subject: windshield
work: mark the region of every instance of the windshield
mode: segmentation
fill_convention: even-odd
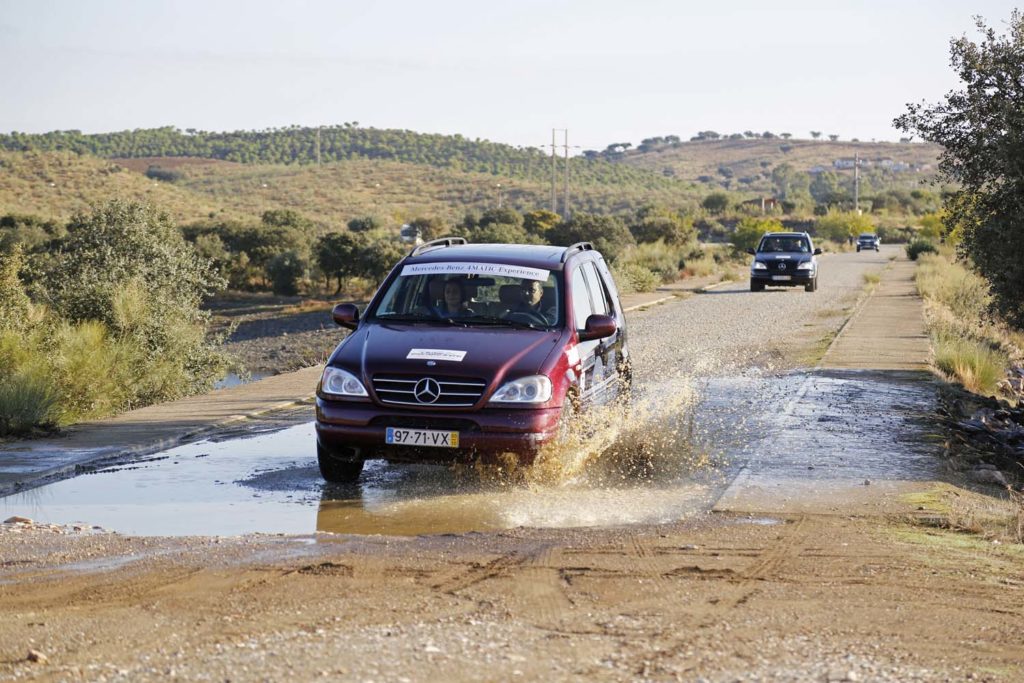
[[[810,253],[810,243],[804,236],[766,236],[762,240],[757,252],[797,252]]]
[[[452,262],[406,265],[398,277],[393,280],[377,306],[369,315],[381,321],[419,322],[441,324],[524,327],[543,329],[561,325],[562,317],[559,272],[501,264]]]

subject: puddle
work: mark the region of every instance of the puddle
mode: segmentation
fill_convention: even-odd
[[[496,530],[519,527],[581,527],[674,522],[705,512],[716,502],[731,479],[756,487],[769,502],[811,491],[828,496],[838,481],[935,478],[937,444],[924,417],[934,400],[933,385],[921,379],[846,373],[797,373],[774,377],[744,376],[711,378],[684,386],[678,378],[647,389],[631,409],[627,419],[614,410],[589,428],[590,442],[558,456],[536,475],[510,479],[468,466],[409,465],[370,461],[357,484],[336,485],[324,483],[316,466],[314,424],[306,422],[270,432],[250,433],[223,441],[195,443],[0,499],[4,517],[16,514],[49,523],[82,523],[134,535],[238,535],[252,533],[308,534],[315,531],[349,534],[411,535]],[[745,523],[775,524],[769,512]]]
[[[257,381],[273,375],[269,373],[250,373],[246,375],[240,375],[231,371],[223,378],[215,383],[213,387],[214,390],[221,389],[230,388]]]

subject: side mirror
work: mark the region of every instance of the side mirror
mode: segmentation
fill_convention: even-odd
[[[580,341],[587,341],[601,339],[611,336],[617,331],[617,324],[614,318],[606,315],[592,314],[587,319],[584,329],[578,332]]]
[[[332,318],[337,325],[355,330],[358,325],[359,319],[359,312],[356,304],[337,304],[332,311]]]
[[[820,255],[822,254],[822,250],[819,248],[815,248],[813,255]]]
[[[747,248],[748,249],[745,250],[747,254],[754,255],[756,254],[755,249],[751,248]]]

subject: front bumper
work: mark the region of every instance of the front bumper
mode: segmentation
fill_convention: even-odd
[[[369,459],[378,458],[407,461],[443,461],[509,453],[516,454],[522,460],[531,461],[543,445],[558,434],[561,408],[486,408],[473,412],[404,410],[376,405],[370,402],[329,401],[318,397],[316,401],[316,429],[318,441],[327,448],[356,448],[360,457]],[[460,447],[456,449],[440,448],[414,448],[385,444],[386,427],[396,427],[458,431]]]
[[[770,271],[751,271],[751,282],[759,283],[768,286],[801,286],[809,284],[813,281],[816,275],[816,271],[809,271],[805,270],[801,271],[793,270],[782,274]],[[786,280],[777,280],[775,278],[781,276],[790,277]]]

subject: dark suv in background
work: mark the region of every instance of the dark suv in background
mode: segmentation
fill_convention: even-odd
[[[856,248],[858,252],[865,249],[872,249],[876,251],[880,251],[880,238],[874,234],[865,233],[860,235],[858,238]]]
[[[366,459],[432,461],[511,453],[528,464],[542,445],[563,433],[565,423],[575,410],[614,399],[629,386],[629,359],[624,318],[616,287],[606,262],[589,242],[564,247],[503,244],[468,244],[461,238],[441,238],[417,247],[391,271],[362,315],[352,303],[335,306],[333,316],[336,323],[354,330],[331,355],[317,389],[316,422],[318,460],[322,476],[331,482],[356,480]]]
[[[807,292],[816,292],[818,280],[818,265],[816,257],[822,253],[820,249],[814,248],[810,236],[805,232],[774,232],[764,234],[756,250],[748,250],[754,257],[750,273],[750,291],[763,291],[766,286],[803,286]]]

